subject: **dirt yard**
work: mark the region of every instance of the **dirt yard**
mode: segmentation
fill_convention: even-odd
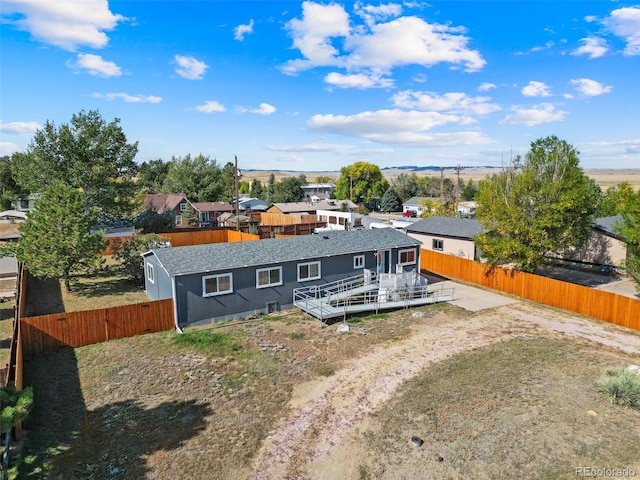
[[[576,467],[629,468],[640,474],[640,412],[615,406],[595,390],[596,381],[607,367],[640,363],[640,335],[625,329],[522,301],[506,306],[474,313],[446,304],[350,320],[348,334],[297,313],[191,332],[185,338],[170,331],[59,352],[27,362],[28,382],[35,386],[38,408],[28,423],[23,460],[13,471],[21,476],[46,471],[48,478],[109,479],[393,479],[490,478],[575,478]],[[410,440],[415,436],[423,440],[417,448]]]

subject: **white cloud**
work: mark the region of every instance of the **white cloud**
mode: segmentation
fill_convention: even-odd
[[[497,88],[498,87],[494,84],[489,82],[484,82],[479,86],[477,90],[481,92],[489,91],[489,90]]]
[[[268,115],[272,114],[276,112],[276,107],[273,106],[267,103],[261,103],[258,109],[250,109],[243,107],[239,107],[235,110],[240,113],[253,113],[263,115]]]
[[[395,106],[410,109],[417,109],[425,111],[438,111],[458,114],[475,115],[486,115],[497,111],[501,109],[498,105],[489,103],[490,97],[471,97],[464,93],[458,92],[453,92],[442,95],[438,95],[432,92],[419,92],[409,90],[400,92],[391,97]]]
[[[209,66],[204,63],[191,56],[175,55],[174,60],[177,65],[175,72],[181,77],[192,80],[199,80],[203,79],[205,73]]]
[[[369,111],[349,116],[337,115],[315,115],[309,119],[308,126],[313,130],[326,132],[354,137],[365,138],[373,142],[389,144],[399,144],[407,146],[429,146],[466,145],[487,143],[491,141],[479,132],[425,133],[430,129],[452,123],[462,123],[466,118],[453,115],[447,115],[435,112],[404,111],[396,109],[388,110]]]
[[[589,37],[581,39],[582,46],[572,51],[570,55],[578,56],[583,55],[587,55],[589,59],[599,58],[605,55],[608,51],[608,47],[606,42],[603,38],[597,37]]]
[[[480,70],[486,63],[477,50],[467,49],[468,38],[460,34],[461,29],[439,24],[430,24],[417,17],[402,17],[390,22],[373,26],[370,33],[355,33],[345,40],[345,48],[350,52],[346,63],[351,67],[361,67],[384,71],[395,67],[414,64],[428,67],[441,63],[449,63],[463,66],[468,72]]]
[[[377,22],[396,17],[400,15],[402,11],[402,5],[391,3],[384,5],[367,5],[359,2],[354,5],[354,12],[359,16],[364,19],[368,26],[374,25]]]
[[[545,83],[536,81],[530,81],[528,85],[522,88],[521,92],[524,96],[531,97],[547,97],[551,95],[549,88]]]
[[[108,36],[103,32],[113,30],[118,23],[127,19],[123,16],[111,13],[107,0],[84,0],[80,1],[64,0],[49,1],[27,0],[3,0],[3,12],[20,14],[20,18],[13,20],[3,20],[16,25],[22,30],[28,31],[36,40],[68,50],[74,51],[81,46],[85,46],[93,48],[104,48],[108,42]]]
[[[16,134],[32,134],[43,127],[36,122],[10,122],[5,124],[0,124],[0,131],[5,133]]]
[[[244,25],[238,25],[234,30],[234,39],[239,41],[243,41],[245,36],[245,35],[253,33],[254,20],[252,18],[249,23],[250,24]]]
[[[585,96],[596,96],[601,95],[607,93],[611,91],[613,87],[605,85],[590,79],[583,78],[579,79],[573,79],[569,81],[574,87],[576,91]]]
[[[429,67],[441,63],[450,63],[456,67],[461,66],[467,71],[479,71],[486,63],[478,51],[467,48],[469,38],[463,35],[464,28],[435,23],[431,24],[418,17],[399,17],[387,22],[383,21],[400,13],[399,6],[388,5],[375,7],[358,4],[356,12],[365,16],[368,26],[351,24],[349,16],[340,4],[321,5],[307,0],[303,5],[302,19],[293,19],[285,25],[293,41],[293,46],[299,50],[303,58],[291,60],[280,68],[284,73],[295,74],[303,70],[321,66],[348,68],[348,76],[363,73],[368,76],[382,77],[396,67],[415,64]]]
[[[534,126],[543,123],[547,123],[564,120],[567,112],[555,109],[555,106],[549,103],[543,103],[530,108],[514,107],[512,109],[514,113],[509,115],[499,122],[500,125],[517,125]]]
[[[361,73],[357,74],[344,74],[333,72],[325,76],[325,82],[333,86],[341,88],[357,88],[361,89],[372,88],[390,88],[394,86],[394,83],[393,79],[380,77],[381,75]]]
[[[22,150],[21,147],[16,144],[12,142],[0,142],[0,155],[10,155],[14,153]]]
[[[631,56],[640,55],[640,7],[627,7],[618,9],[612,11],[608,17],[604,19],[603,23],[612,33],[621,38],[627,43],[623,53]]]
[[[68,62],[66,66],[76,69],[84,69],[91,75],[97,76],[110,77],[121,76],[122,74],[121,68],[117,66],[114,62],[104,60],[100,55],[90,54],[78,54],[75,62]]]
[[[205,113],[222,112],[226,111],[225,107],[217,101],[207,101],[202,105],[196,106],[194,110]]]
[[[553,48],[555,46],[555,42],[551,41],[547,41],[544,45],[540,45],[532,47],[532,48],[527,51],[521,51],[514,53],[517,55],[528,55],[528,54],[546,50]]]
[[[154,96],[135,95],[131,95],[126,93],[105,93],[107,94],[94,93],[92,96],[96,98],[103,98],[109,101],[112,101],[116,99],[120,99],[128,103],[158,103],[162,101],[162,97]]]

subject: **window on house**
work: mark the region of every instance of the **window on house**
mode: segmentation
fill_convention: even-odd
[[[181,203],[180,206],[180,211],[185,211],[187,207],[187,204],[185,203]]]
[[[321,267],[320,261],[315,262],[304,263],[298,264],[298,281],[304,281],[320,279],[321,277]]]
[[[227,273],[223,274],[202,277],[203,291],[203,297],[213,296],[231,293],[233,292],[233,280],[232,273]]]
[[[182,215],[176,215],[175,218],[175,224],[178,225],[182,225]]]
[[[147,264],[147,279],[150,281],[148,282],[154,283],[154,268],[152,264]]]
[[[354,269],[357,269],[364,268],[365,264],[365,256],[363,255],[358,255],[354,256]]]
[[[261,269],[256,270],[256,288],[265,288],[265,287],[282,285],[282,267],[273,267],[269,268]]]
[[[201,216],[200,222],[209,222],[210,220],[210,213],[208,212],[201,212],[200,216]]]
[[[399,253],[399,260],[398,264],[401,265],[406,265],[415,264],[416,262],[416,250],[414,249],[408,249],[406,250],[400,250]]]
[[[433,239],[432,242],[432,249],[435,250],[439,251],[443,251],[443,240],[441,239]]]

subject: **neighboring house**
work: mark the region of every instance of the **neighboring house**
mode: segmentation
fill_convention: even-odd
[[[347,212],[327,210],[318,210],[316,213],[318,222],[326,222],[326,228],[332,230],[355,230],[365,228],[370,228],[370,224],[378,221],[379,220],[352,212]]]
[[[443,200],[437,197],[413,197],[403,203],[403,213],[409,211],[415,212],[418,217],[422,216],[422,215],[429,207],[426,206],[426,202],[434,202],[441,203]]]
[[[332,193],[335,187],[335,183],[314,183],[305,185],[301,186],[305,200],[314,203],[322,200],[326,200],[330,199]]]
[[[476,260],[478,255],[473,236],[484,231],[480,222],[476,219],[454,217],[432,216],[420,220],[406,227],[405,230],[409,236],[422,242],[422,248],[458,256],[471,260]]]
[[[19,229],[21,223],[25,221],[27,217],[27,212],[14,210],[9,210],[0,212],[0,241],[11,241],[18,240],[21,236]]]
[[[175,217],[175,225],[179,227],[189,226],[187,225],[183,225],[183,219],[182,214],[187,208],[188,205],[195,211],[194,205],[187,199],[186,195],[182,193],[178,194],[157,194],[147,194],[144,201],[145,207],[150,207],[159,213],[163,213],[169,211],[173,213]]]
[[[238,204],[239,211],[243,212],[258,211],[266,211],[269,205],[264,201],[257,198],[251,197],[240,197]],[[235,201],[233,204],[233,211],[235,211]]]
[[[234,209],[233,205],[231,203],[223,202],[193,202],[192,204],[199,217],[199,222],[201,227],[205,227],[218,225],[220,222],[219,218],[222,213],[233,213]]]
[[[42,193],[37,193],[35,194],[31,194],[27,196],[21,197],[17,200],[11,202],[12,209],[21,212],[27,212],[33,209],[37,200],[41,197]]]
[[[315,215],[319,211],[338,211],[345,210],[348,212],[357,212],[358,206],[349,200],[338,200],[333,199],[329,200],[323,200],[315,202],[299,202],[275,203],[267,209],[267,213],[288,214],[304,214]]]
[[[420,242],[394,229],[369,229],[350,232],[338,232],[241,242],[154,249],[144,254],[145,291],[152,300],[172,298],[174,302],[176,326],[180,327],[213,321],[245,316],[293,307],[293,288],[324,284],[362,274],[365,269],[380,273],[395,273],[398,269],[419,270]]]
[[[457,212],[459,217],[471,218],[475,217],[475,212],[477,208],[477,202],[473,201],[460,201],[457,206]]]
[[[601,217],[596,219],[589,238],[584,246],[578,251],[573,250],[565,253],[562,257],[563,260],[594,266],[618,266],[627,258],[627,247],[625,239],[614,231],[614,227],[617,222],[621,220],[621,216],[610,216],[606,217]]]

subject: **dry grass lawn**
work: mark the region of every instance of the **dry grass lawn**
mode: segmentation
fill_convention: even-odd
[[[35,387],[37,408],[27,423],[22,460],[11,473],[22,478],[83,479],[321,479],[574,478],[577,466],[640,469],[640,412],[611,405],[596,389],[596,382],[606,367],[636,363],[640,350],[640,334],[527,302],[512,305],[473,313],[446,304],[350,320],[350,332],[343,334],[295,311],[250,322],[232,322],[206,329],[190,330],[184,335],[165,332],[59,351],[27,362],[27,383]],[[411,445],[411,436],[419,436],[425,442],[418,448]],[[554,330],[554,324],[563,324],[571,335]]]

